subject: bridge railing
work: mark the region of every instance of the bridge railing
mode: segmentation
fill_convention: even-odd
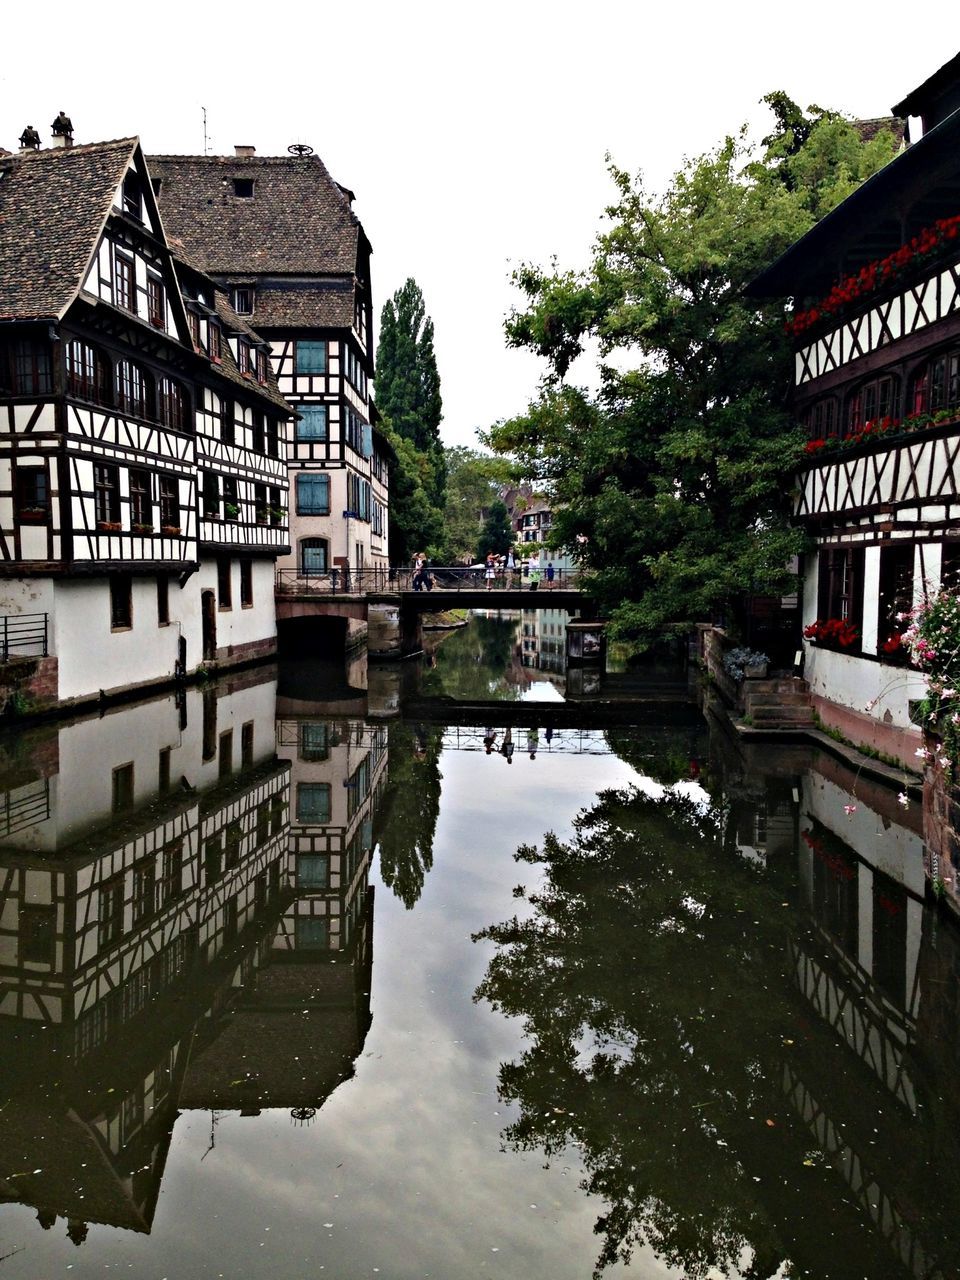
[[[465,566],[432,566],[418,576],[410,568],[388,567],[367,567],[359,569],[337,567],[328,570],[298,569],[278,569],[276,584],[278,593],[338,595],[358,595],[383,592],[422,591],[443,593],[485,590],[492,592],[526,590],[577,590],[579,585],[579,569],[554,568],[552,578],[545,566],[531,572],[528,566],[511,570],[497,568],[492,579],[487,579],[485,567]]]

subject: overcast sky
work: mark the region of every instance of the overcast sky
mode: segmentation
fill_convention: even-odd
[[[293,141],[312,144],[337,180],[357,192],[356,208],[373,246],[374,312],[411,275],[417,278],[435,322],[448,443],[470,443],[475,429],[522,409],[534,393],[540,370],[534,358],[504,348],[502,321],[514,300],[509,271],[521,261],[582,265],[612,193],[604,153],[632,172],[643,169],[648,187],[660,188],[685,155],[700,154],[747,120],[761,137],[770,120],[758,99],[780,87],[803,105],[815,102],[861,117],[879,116],[960,49],[960,22],[945,5],[935,23],[936,38],[899,3],[846,4],[825,0],[789,5],[746,1],[647,4],[625,0],[489,0],[481,7],[421,0],[313,4],[171,3],[154,5],[53,0],[47,4],[6,6],[1,29],[0,144],[14,150],[25,123],[36,124],[47,146],[50,123],[61,107],[73,118],[78,143],[139,134],[147,153],[202,153],[206,106],[210,153],[231,154],[235,144],[254,144],[260,154],[283,154]]]

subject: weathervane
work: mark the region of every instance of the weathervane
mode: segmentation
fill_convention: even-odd
[[[314,154],[314,149],[307,144],[301,143],[296,143],[288,146],[287,150],[289,153],[299,157],[305,157]]]

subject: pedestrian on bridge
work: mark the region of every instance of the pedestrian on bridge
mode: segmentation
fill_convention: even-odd
[[[485,565],[485,569],[486,589],[489,591],[493,589],[494,582],[497,566],[497,558],[492,551],[487,554]]]

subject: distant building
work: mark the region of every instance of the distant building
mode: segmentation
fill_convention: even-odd
[[[229,292],[233,308],[269,340],[273,365],[281,390],[297,416],[289,453],[292,547],[280,560],[281,568],[309,573],[387,565],[388,461],[393,451],[376,424],[370,389],[373,373],[370,244],[352,208],[353,193],[335,182],[318,156],[310,154],[258,158],[253,147],[237,147],[235,156],[167,156],[150,158],[164,223],[189,253]]]

